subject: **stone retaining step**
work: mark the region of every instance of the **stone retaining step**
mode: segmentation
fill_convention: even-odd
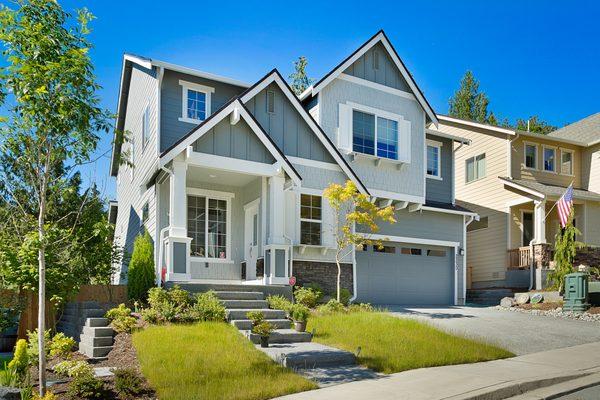
[[[106,312],[102,309],[98,308],[93,308],[89,309],[82,309],[78,311],[73,309],[69,310],[65,309],[62,317],[66,319],[71,318],[83,318],[81,319],[104,317]]]
[[[113,333],[113,329],[110,327],[94,327],[84,326],[82,335],[93,337],[111,337],[112,339]]]
[[[271,345],[267,348],[263,348],[258,345],[256,347],[268,355],[272,359],[285,367],[297,369],[307,369],[323,367],[335,367],[347,365],[354,365],[356,361],[355,355],[350,352],[312,342],[300,343],[278,344]]]
[[[268,322],[274,325],[276,329],[289,329],[291,325],[291,321],[287,319],[267,319]],[[252,327],[252,321],[246,319],[241,320],[231,320],[230,323],[240,330],[250,330]]]
[[[277,329],[272,332],[269,338],[269,343],[272,344],[291,343],[310,342],[312,339],[312,334],[307,332],[298,332],[293,329]],[[249,338],[249,340],[255,344],[260,344],[260,336],[249,331],[244,331],[245,336]]]
[[[227,309],[267,309],[268,305],[267,301],[263,300],[223,300],[222,302]]]
[[[246,313],[254,311],[261,311],[264,315],[266,319],[286,319],[286,313],[281,310],[276,310],[270,309],[264,308],[266,309],[231,309],[227,310],[228,320],[240,320],[247,319]]]
[[[80,343],[79,348],[79,352],[84,354],[90,358],[96,359],[105,357],[109,354],[113,347],[111,346],[98,346],[96,347],[88,345],[89,344]]]
[[[96,317],[92,318],[87,318],[85,322],[85,326],[92,327],[105,327],[109,325],[109,321],[107,318],[99,317]]]
[[[218,298],[222,300],[264,300],[264,295],[260,292],[253,292],[231,291],[219,291],[215,293]]]
[[[82,344],[86,346],[97,347],[113,346],[114,341],[113,337],[95,337],[83,335],[81,335],[80,338],[80,345]]]

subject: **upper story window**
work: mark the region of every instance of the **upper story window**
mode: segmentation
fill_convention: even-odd
[[[466,159],[466,182],[468,183],[480,179],[484,178],[486,175],[486,157],[485,153]]]
[[[150,128],[149,126],[150,122],[150,118],[149,105],[146,105],[143,112],[142,117],[142,141],[144,149],[149,140],[150,136]]]
[[[531,169],[537,169],[537,158],[538,146],[534,144],[525,144],[525,167]]]
[[[556,172],[556,149],[551,147],[544,147],[543,152],[543,165],[544,171],[552,172]]]
[[[395,160],[398,159],[398,122],[390,119],[385,118],[359,111],[353,109],[353,150],[357,152]]]
[[[567,175],[573,175],[573,151],[571,150],[561,149],[561,173]]]
[[[301,223],[300,234],[300,243],[308,245],[321,245],[322,208],[322,197],[317,195],[301,194],[300,211],[300,219]]]
[[[427,176],[431,178],[436,178],[441,179],[441,149],[442,143],[433,141],[431,140],[427,140]]]
[[[192,238],[191,247],[191,256],[215,259],[227,259],[229,255],[228,225],[229,201],[224,199],[203,196],[187,195],[187,222],[188,236]]]
[[[182,87],[182,117],[179,118],[180,121],[198,124],[206,119],[211,114],[211,94],[214,93],[214,88],[180,80],[179,82]]]

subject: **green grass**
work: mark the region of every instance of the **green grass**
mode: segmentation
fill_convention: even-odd
[[[361,351],[358,360],[360,364],[383,373],[393,373],[418,368],[478,362],[510,357],[515,354],[489,344],[445,333],[430,326],[413,320],[396,318],[383,313],[358,312],[354,313],[313,316],[309,319],[308,330],[316,329],[313,341],[355,352],[360,345]]]
[[[210,323],[206,322],[193,325],[178,325],[156,326],[134,333],[133,340],[143,372],[161,400],[184,399],[265,399],[316,388],[314,383],[276,364],[263,353],[258,350],[231,325],[223,323]]]

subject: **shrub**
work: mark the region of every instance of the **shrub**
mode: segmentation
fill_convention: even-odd
[[[307,307],[301,304],[294,304],[291,310],[291,316],[294,321],[299,322],[305,322],[307,321],[310,314],[310,309]]]
[[[38,331],[37,329],[33,331],[27,331],[27,337],[28,343],[27,352],[32,363],[37,364],[39,358],[38,335]],[[44,333],[45,349],[48,354],[49,352],[50,334],[50,330],[46,330]]]
[[[17,341],[13,358],[8,364],[8,368],[14,370],[22,379],[27,371],[30,361],[27,349],[27,340],[21,339]]]
[[[249,311],[251,312],[247,312],[246,317],[253,322],[252,323],[253,328],[258,325],[265,321],[265,317],[262,311]]]
[[[125,304],[121,304],[117,307],[113,308],[106,312],[105,317],[111,321],[111,322],[116,319],[120,317],[129,317],[131,314],[131,309],[125,306]]]
[[[85,361],[80,360],[78,361],[67,360],[59,363],[54,366],[53,369],[57,374],[65,377],[76,378],[84,376],[92,376],[93,378],[94,373],[92,367]]]
[[[118,333],[130,333],[136,328],[137,324],[137,319],[131,316],[127,316],[125,317],[120,317],[112,321],[111,325],[114,330]]]
[[[318,312],[324,314],[337,313],[344,312],[347,310],[346,309],[342,303],[334,299],[330,299],[328,303],[322,305],[318,308]]]
[[[147,298],[148,296],[148,303],[151,308],[157,308],[161,304],[170,301],[169,293],[161,287],[154,287],[150,289],[149,288]]]
[[[156,308],[157,311],[165,322],[176,322],[178,314],[178,310],[172,302],[168,301],[159,304]]]
[[[317,292],[312,289],[305,287],[299,287],[295,290],[294,295],[296,302],[304,305],[310,308],[314,308],[316,305],[320,296]]]
[[[43,397],[40,397],[38,393],[34,393],[32,399],[35,400],[59,400],[59,397],[50,391],[47,391]]]
[[[129,399],[136,398],[143,390],[143,380],[135,370],[131,368],[122,368],[120,369],[116,369],[112,371],[114,375],[114,389],[121,399]]]
[[[18,387],[22,384],[22,380],[15,368],[8,367],[5,362],[4,369],[0,369],[0,387]]]
[[[149,289],[155,285],[155,271],[152,240],[148,232],[146,232],[142,235],[136,237],[132,254],[128,269],[128,277],[127,288],[129,300],[140,300],[145,301]]]
[[[282,310],[287,312],[291,312],[290,311],[293,305],[293,303],[283,296],[279,295],[268,295],[267,300],[268,304],[271,309]]]
[[[263,320],[252,327],[252,332],[261,336],[262,337],[268,337],[275,328],[272,324],[268,322]]]
[[[373,306],[369,303],[361,303],[357,304],[352,304],[347,307],[348,312],[374,312],[375,310]]]
[[[151,324],[156,324],[162,321],[160,315],[156,309],[152,308],[145,308],[147,309],[142,309],[141,314],[141,318],[145,321]]]
[[[204,321],[215,321],[217,322],[226,320],[226,309],[223,304],[213,291],[209,291],[207,292],[198,294],[196,298],[196,302],[193,308],[199,320]]]
[[[105,399],[105,386],[103,381],[92,376],[86,375],[75,377],[70,384],[67,392],[70,398],[93,399]]]
[[[188,308],[193,302],[193,300],[189,292],[180,288],[178,285],[174,285],[168,292],[168,299],[174,304],[177,309],[182,311]]]
[[[346,288],[341,288],[340,291],[340,302],[345,306],[347,306],[349,303],[350,299],[352,296],[351,292]]]
[[[61,332],[58,332],[52,339],[49,344],[49,355],[53,357],[69,358],[73,349],[76,344],[74,339],[65,335]]]
[[[318,296],[317,301],[317,302],[320,301],[323,296],[324,292],[322,288],[319,284],[315,283],[308,283],[305,287],[311,290]]]

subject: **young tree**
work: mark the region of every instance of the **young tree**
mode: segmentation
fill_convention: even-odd
[[[306,73],[306,67],[308,63],[306,57],[300,56],[297,61],[294,61],[294,65],[295,71],[289,75],[290,85],[295,94],[298,96],[306,90],[314,81],[314,79],[308,77]]]
[[[137,236],[134,242],[134,247],[128,269],[128,283],[127,288],[129,300],[139,300],[146,301],[148,290],[155,286],[155,271],[152,240],[147,230],[143,235]]]
[[[555,269],[550,271],[547,278],[548,282],[561,293],[564,291],[564,279],[567,274],[575,272],[573,264],[576,255],[577,249],[581,247],[582,243],[577,241],[576,237],[582,233],[573,225],[573,217],[574,213],[572,209],[565,228],[559,228],[555,237],[554,255]]]
[[[8,193],[29,185],[33,189],[28,195],[35,200],[37,216],[37,237],[30,243],[37,249],[39,310],[38,322],[39,340],[39,384],[41,396],[45,393],[46,386],[44,341],[42,336],[45,330],[45,299],[46,249],[49,245],[47,219],[49,194],[60,190],[71,169],[87,161],[96,147],[99,138],[96,132],[110,129],[108,113],[100,108],[96,92],[99,88],[93,72],[93,67],[88,53],[91,46],[86,38],[89,33],[88,22],[94,17],[85,9],[79,10],[75,21],[56,1],[38,0],[16,0],[16,10],[5,6],[0,7],[0,38],[5,48],[3,53],[5,66],[0,73],[0,91],[3,100],[9,100],[7,107],[10,115],[3,120],[0,130],[2,147],[3,175]],[[12,196],[9,201],[15,202],[26,216],[26,211],[18,202],[18,197]],[[70,162],[71,168],[62,168],[66,161]],[[57,173],[57,169],[62,169],[63,173]]]
[[[353,182],[349,180],[344,186],[337,184],[332,184],[324,190],[323,196],[327,199],[334,212],[334,220],[332,229],[336,244],[335,260],[337,267],[337,301],[340,301],[341,267],[342,260],[352,252],[355,247],[372,244],[380,247],[383,241],[371,239],[368,234],[355,232],[355,227],[360,226],[368,229],[371,233],[375,233],[379,230],[378,221],[382,222],[395,223],[394,210],[393,206],[379,207],[371,202],[368,196],[359,192]]]
[[[474,76],[472,72],[468,70],[461,80],[459,89],[455,92],[453,96],[449,101],[449,116],[482,123],[491,123],[489,119],[490,115],[488,111],[489,99],[485,93],[479,91],[479,82]],[[493,121],[497,122],[496,117],[492,115]]]

